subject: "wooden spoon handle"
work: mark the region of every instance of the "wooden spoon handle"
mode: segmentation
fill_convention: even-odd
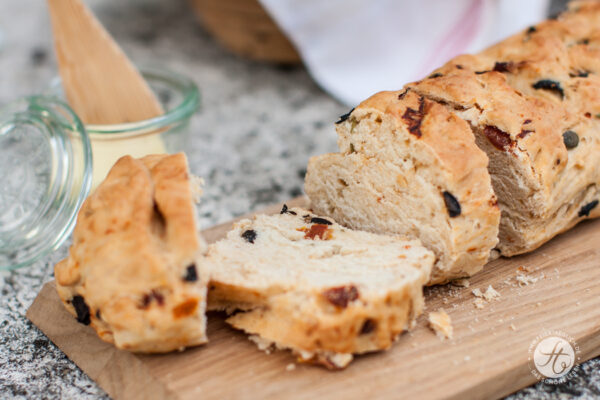
[[[87,7],[79,0],[48,0],[57,57],[64,90],[69,103],[85,124],[115,124],[145,120],[164,114],[161,105],[148,85],[137,69]]]

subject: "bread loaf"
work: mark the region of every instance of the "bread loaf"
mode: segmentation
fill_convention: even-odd
[[[399,234],[418,239],[436,254],[436,262],[429,283],[434,284],[472,275],[483,267],[497,243],[499,212],[487,169],[488,158],[476,145],[468,124],[441,105],[411,91],[378,93],[362,103],[336,125],[340,153],[313,157],[309,162],[305,184],[305,189],[315,212],[333,217],[345,226],[385,234]]]
[[[194,193],[197,189],[188,172],[185,156],[181,153],[174,155],[148,156],[139,160],[126,156],[120,159],[110,171],[106,179],[84,203],[79,213],[68,257],[55,266],[56,285],[59,295],[68,310],[82,323],[91,325],[102,339],[122,349],[139,352],[165,352],[206,342],[206,329],[205,312],[208,275],[202,268],[202,255],[207,247],[197,232],[195,218]]]
[[[600,19],[600,2],[572,2],[570,11],[553,20],[534,26],[475,56],[461,56],[453,59],[426,79],[408,86],[411,91],[442,104],[471,125],[478,144],[489,156],[492,181],[502,212],[499,249],[503,255],[510,256],[530,251],[584,219],[600,216],[600,162]]]
[[[444,168],[427,162],[424,150],[410,151],[413,142],[427,143],[435,155],[452,145],[443,139],[451,132],[470,143],[468,136],[474,135],[476,144],[489,156],[489,172],[502,214],[500,223],[498,248],[502,255],[511,256],[534,250],[553,237],[585,219],[600,216],[600,165],[597,161],[600,153],[600,3],[596,1],[570,2],[570,10],[559,17],[532,27],[476,55],[464,55],[457,57],[421,81],[407,85],[398,100],[385,93],[380,93],[363,103],[338,125],[340,154],[314,157],[309,163],[306,190],[316,211],[334,217],[347,226],[384,233],[401,233],[421,239],[438,257],[430,283],[439,283],[462,274],[471,274],[481,268],[484,254],[493,242],[490,238],[497,227],[490,206],[486,212],[478,206],[476,213],[460,213],[466,224],[457,225],[458,219],[447,218],[452,229],[446,229],[431,193],[449,191],[462,207],[464,199],[473,199],[476,204],[484,204],[490,177],[481,170],[482,162],[466,162],[462,175],[442,174]],[[415,174],[405,167],[405,153],[415,165],[439,168],[441,180],[424,179],[431,184],[427,190],[415,183]],[[477,151],[465,144],[462,148],[453,148],[456,157],[472,160]],[[449,129],[443,118],[448,112],[452,118],[467,121],[468,127]],[[399,192],[397,183],[390,178],[398,170],[399,181],[412,182],[404,192]],[[446,162],[445,170],[452,170],[453,162]],[[431,234],[436,228],[440,230],[437,237]],[[460,175],[474,179],[459,180]],[[416,107],[416,98],[424,108]]]
[[[260,345],[291,349],[301,360],[322,363],[331,368],[342,368],[352,360],[352,354],[388,349],[399,334],[410,327],[423,308],[422,286],[429,278],[434,258],[433,254],[415,241],[405,241],[400,238],[355,231],[342,227],[332,220],[319,217],[303,209],[284,207],[281,214],[271,216],[261,215],[238,222],[223,240],[209,246],[207,262],[211,267],[211,280],[208,298],[208,309],[236,311],[227,321],[234,327],[258,336]]]

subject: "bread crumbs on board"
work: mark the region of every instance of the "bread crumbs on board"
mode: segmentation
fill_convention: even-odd
[[[486,300],[488,302],[499,299],[501,296],[499,292],[494,289],[492,285],[489,285],[487,289],[483,292],[478,288],[472,290],[472,294],[476,297],[474,304],[476,308],[480,309],[484,308]]]
[[[450,316],[442,309],[437,310],[439,311],[430,312],[428,318],[429,322],[429,326],[436,334],[439,338],[444,339],[451,339],[453,335],[453,328]]]
[[[531,271],[525,266],[519,266],[516,271],[515,279],[517,283],[520,287],[527,286],[536,282],[541,279],[544,279],[545,275],[542,273],[539,278],[526,274]],[[556,270],[557,276],[558,274],[558,270]]]
[[[464,278],[462,279],[457,279],[451,282],[451,284],[455,286],[468,288],[470,286],[470,282],[468,279]]]

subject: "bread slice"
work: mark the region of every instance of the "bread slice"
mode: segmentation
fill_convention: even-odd
[[[511,256],[534,250],[553,237],[585,219],[600,216],[600,168],[596,161],[600,151],[600,2],[573,2],[571,11],[558,18],[532,27],[477,55],[457,57],[438,70],[427,79],[407,86],[413,91],[427,98],[444,104],[458,116],[469,122],[476,136],[477,144],[489,155],[492,180],[502,213],[499,248],[503,256]]]
[[[305,189],[315,213],[332,216],[344,226],[384,234],[399,234],[418,239],[437,256],[429,284],[443,283],[453,279],[469,276],[480,270],[489,258],[491,250],[496,246],[500,214],[487,169],[489,159],[476,145],[468,124],[441,105],[409,91],[378,93],[365,101],[337,123],[339,153],[313,157],[308,164]]]
[[[291,349],[301,360],[319,362],[331,368],[343,367],[352,360],[352,354],[370,352],[389,348],[397,336],[412,325],[415,317],[420,314],[423,306],[422,288],[429,276],[435,256],[416,241],[407,241],[391,236],[383,236],[346,229],[328,218],[321,218],[301,208],[286,209],[285,205],[280,215],[260,215],[238,222],[225,238],[209,246],[207,262],[211,267],[211,280],[208,297],[208,309],[238,311],[226,320],[234,327],[258,336],[261,344],[272,343],[277,347]]]
[[[106,179],[84,203],[79,213],[68,258],[55,265],[55,274],[58,293],[66,307],[80,322],[92,325],[102,340],[113,343],[119,348],[137,352],[165,352],[206,342],[205,321],[206,293],[209,275],[202,270],[201,257],[207,246],[198,234],[193,198],[199,189],[188,172],[185,154],[148,156],[138,160],[127,156],[120,158],[110,171]]]

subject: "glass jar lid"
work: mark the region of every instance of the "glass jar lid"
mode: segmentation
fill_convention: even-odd
[[[70,234],[75,223],[77,212],[90,190],[92,174],[92,155],[89,138],[82,123],[73,111],[59,99],[41,96],[21,99],[0,109],[0,269],[14,269],[30,264],[58,248]]]

